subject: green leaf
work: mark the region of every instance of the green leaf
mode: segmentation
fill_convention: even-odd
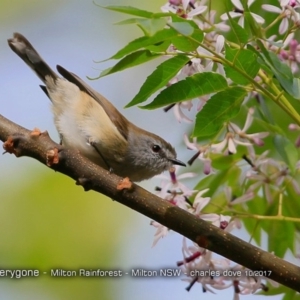
[[[263,43],[259,40],[257,40],[257,43],[261,50],[260,56],[262,59],[265,65],[269,67],[278,81],[286,92],[296,99],[300,99],[299,78],[295,79],[289,66],[282,62],[275,53],[269,51],[265,48]]]
[[[203,190],[205,188],[209,188],[208,194],[213,197],[211,201],[206,205],[202,211],[204,213],[220,213],[222,212],[221,208],[227,205],[228,200],[223,192],[217,195],[214,195],[216,192],[225,190],[223,184],[227,185],[225,186],[235,185],[241,175],[241,169],[235,165],[231,168],[218,172],[215,174],[207,177],[211,179],[209,184],[203,187],[203,180],[197,185],[195,189],[199,190]]]
[[[172,39],[172,44],[179,50],[185,52],[189,52],[196,51],[196,50],[199,46],[203,40],[203,32],[195,28],[191,36],[189,37],[183,36],[179,36]]]
[[[289,248],[294,254],[295,240],[295,227],[294,223],[287,221],[263,220],[260,223],[263,230],[265,230],[268,234],[268,249],[271,253],[273,250],[276,256],[283,257]],[[273,201],[263,215],[272,216],[276,216],[278,213],[279,199],[278,194],[272,194],[275,196]],[[282,215],[287,216],[289,215],[289,212],[287,211],[285,203],[292,200],[284,196],[282,208]]]
[[[184,18],[177,16],[179,15],[173,14],[172,15],[172,21],[173,23],[168,24],[171,26],[173,25],[171,24],[178,23],[186,23],[188,24],[195,29],[199,29],[199,26],[192,20],[188,20]]]
[[[276,123],[275,122],[269,107],[266,102],[265,98],[263,97],[261,97],[260,100],[260,102],[258,106],[258,110],[260,117],[260,119],[265,121],[267,123],[271,125],[275,126]],[[272,129],[271,132],[273,131]]]
[[[167,23],[165,19],[156,18],[154,19],[137,19],[137,25],[143,30],[144,34],[148,36],[152,36],[157,32],[163,29]]]
[[[167,50],[171,43],[171,40],[167,40],[167,41],[157,43],[153,45],[150,45],[144,48],[150,50],[152,52],[165,52]]]
[[[92,79],[97,79],[126,69],[132,67],[133,67],[146,62],[154,59],[160,56],[159,54],[154,54],[152,53],[148,50],[139,50],[139,51],[132,53],[125,57],[112,67],[105,70],[100,73],[99,77]]]
[[[246,22],[248,24],[253,35],[254,36],[259,38],[263,38],[262,30],[261,26],[257,23],[251,14],[249,10],[250,9],[246,9],[243,14]]]
[[[247,49],[252,51],[253,52],[258,56],[259,56],[260,52],[252,45],[251,44],[247,44]]]
[[[131,18],[115,23],[115,25],[129,25],[134,24],[140,27],[145,35],[147,36],[151,36],[155,34],[158,31],[162,30],[165,26],[167,22],[167,20],[162,18],[154,18],[150,19],[138,18]]]
[[[239,162],[237,161],[240,161],[240,157],[239,157],[235,155],[226,155],[226,156],[222,153],[212,153],[210,154],[210,158],[212,161],[212,167],[215,169],[221,170],[228,169]]]
[[[116,25],[128,25],[135,24],[139,21],[137,20],[142,20],[139,18],[128,18],[130,19],[126,19],[116,23],[113,24]]]
[[[250,201],[246,202],[247,209],[246,207],[246,209],[249,214],[265,215],[266,210],[267,208],[267,204],[265,198],[258,195],[256,195],[255,198]],[[255,219],[251,218],[245,218],[243,221],[247,230],[249,233],[254,239],[258,245],[260,245],[261,239],[261,235],[260,220]]]
[[[226,52],[225,56],[227,60],[231,61],[234,65],[234,66],[240,70],[245,74],[253,78],[256,76],[261,66],[257,62],[257,55],[250,50],[244,49],[232,49],[226,45]],[[238,84],[246,85],[251,81],[242,74],[226,64],[224,68],[227,76],[233,81]]]
[[[217,73],[207,72],[202,73],[198,73],[194,75],[190,76],[185,79],[173,84],[162,91],[151,103],[147,105],[142,107],[146,109],[154,109],[165,106],[170,104],[192,99],[198,97],[202,96],[207,94],[214,93],[224,90],[228,86],[225,78],[221,75]]]
[[[173,13],[168,13],[170,12],[165,13],[163,12],[155,13],[129,6],[103,6],[97,5],[101,7],[109,10],[127,14],[132,15],[133,15],[145,18],[157,18],[166,17],[174,15]]]
[[[189,40],[185,37],[183,36],[179,36],[181,37],[177,37],[173,38],[171,42],[177,50],[181,51],[186,52],[194,51],[198,46],[198,43],[194,43],[194,42]]]
[[[294,290],[288,289],[286,288],[284,295],[282,296],[282,300],[300,300],[300,296],[298,292]],[[272,287],[273,289],[273,286]]]
[[[261,240],[261,230],[259,224],[258,226],[259,221],[251,218],[244,218],[243,221],[243,223],[250,236],[252,237],[258,246],[260,246]],[[253,198],[250,202],[255,201]]]
[[[198,43],[198,47],[202,42],[204,37],[203,31],[199,30],[200,29],[196,29],[193,32],[192,36],[191,34],[191,38],[192,38],[194,43]]]
[[[215,174],[211,174],[205,177],[198,182],[194,189],[199,191],[209,188],[209,195],[212,196],[217,191],[221,184],[221,181],[225,179],[223,178],[226,178],[226,172],[229,170],[223,170],[225,171],[216,172]]]
[[[148,46],[154,45],[158,43],[161,43],[165,41],[170,40],[175,37],[179,35],[178,34],[174,29],[164,29],[157,32],[152,36],[151,37],[145,36],[139,38],[132,41],[124,47],[111,57],[108,59],[118,59],[122,58],[122,57],[140,49],[144,48]]]
[[[294,237],[295,233],[295,229],[293,223],[291,222],[273,221],[269,224],[270,226],[268,232],[268,251],[270,252],[274,251],[275,255],[276,255],[283,258],[287,250],[293,248]]]
[[[293,92],[295,96],[296,94],[296,97],[294,98],[299,99],[300,99],[300,78],[294,78],[293,81]]]
[[[199,44],[198,42],[194,42],[194,41],[183,36],[179,36],[181,37],[177,37],[173,38],[171,42],[177,50],[185,52],[189,52],[194,51],[198,48]]]
[[[169,25],[179,33],[185,36],[189,36],[193,34],[194,28],[190,23],[186,22],[174,22],[170,24]]]
[[[278,125],[274,125],[266,120],[262,114],[258,108],[258,110],[259,114],[261,118],[255,118],[255,122],[262,128],[264,128],[271,133],[276,133],[282,135],[284,135],[285,134],[283,129]]]
[[[137,16],[147,18],[152,18],[154,14],[155,13],[144,10],[139,9],[134,7],[128,6],[104,6],[103,8],[113,11],[119,12],[123,13]]]
[[[272,285],[268,284],[268,285],[270,288],[267,293],[269,297],[270,296],[284,294],[280,299],[283,300],[299,300],[299,297],[298,299],[294,297],[297,293],[299,295],[296,291],[282,285],[277,286],[279,287],[275,287]],[[264,295],[265,297],[266,293],[263,290],[262,293],[256,293],[262,295]]]
[[[287,164],[292,171],[294,171],[296,166],[297,161],[299,160],[298,151],[295,146],[290,140],[283,136],[279,135],[275,135],[274,140],[274,144],[277,151],[286,164]]]
[[[243,88],[239,87],[229,87],[225,90],[221,91],[213,96],[208,101],[201,111],[197,114],[196,118],[196,122],[193,134],[196,137],[207,137],[215,135],[224,125],[225,122],[227,122],[238,114],[241,105],[247,93]]]
[[[230,24],[231,29],[230,33],[232,34],[228,35],[228,40],[231,41],[236,42],[236,41],[241,45],[245,44],[248,42],[249,36],[246,30],[236,23],[236,21],[232,19],[232,18],[229,13],[227,13],[228,17],[228,20]],[[233,36],[233,39],[231,39],[231,36]]]
[[[199,46],[203,40],[204,35],[202,30],[200,30],[198,26],[194,21],[181,18],[176,15],[172,16],[173,23],[169,23],[169,26],[175,30],[179,33],[187,38],[186,40],[187,40],[191,41],[188,43],[194,43],[198,45],[196,46]]]
[[[292,175],[295,181],[294,183],[289,179],[291,178],[286,178],[285,182],[286,184],[286,188],[284,196],[283,194],[283,199],[284,207],[286,211],[286,216],[297,218],[299,217],[300,206],[299,195],[297,191],[295,189],[294,185],[299,183],[300,182],[300,178],[299,174],[295,175]],[[299,232],[300,230],[300,225],[298,222],[294,222],[294,225],[297,232]]]
[[[182,55],[177,55],[165,61],[157,67],[155,71],[148,77],[140,89],[140,90],[130,103],[127,104],[126,107],[129,107],[143,102],[147,100],[150,95],[151,95],[161,88],[167,85],[168,83],[179,71],[189,60],[189,57]]]

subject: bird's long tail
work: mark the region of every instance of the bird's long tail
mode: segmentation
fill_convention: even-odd
[[[13,38],[8,39],[8,44],[13,51],[34,71],[41,80],[45,83],[46,79],[46,76],[51,76],[54,80],[58,78],[57,74],[55,73],[41,57],[28,40],[24,36],[19,33],[14,33]]]

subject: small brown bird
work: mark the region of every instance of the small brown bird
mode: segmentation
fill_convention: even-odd
[[[65,146],[72,149],[78,149],[82,155],[104,168],[122,177],[129,177],[133,182],[148,179],[170,168],[173,164],[185,166],[183,162],[179,161],[173,147],[162,138],[138,127],[126,119],[108,100],[85,83],[82,79],[58,65],[57,70],[64,78],[59,77],[46,63],[25,37],[17,32],[8,42],[10,47],[37,75],[46,85],[41,87],[51,101],[55,124]]]

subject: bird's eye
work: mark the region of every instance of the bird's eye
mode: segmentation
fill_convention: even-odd
[[[152,151],[156,153],[158,153],[160,151],[161,147],[160,146],[155,144],[155,145],[152,146]]]

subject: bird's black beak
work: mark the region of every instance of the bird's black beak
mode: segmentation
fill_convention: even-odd
[[[186,168],[186,164],[179,160],[175,159],[169,159],[169,161],[170,161],[175,165],[185,166]]]

